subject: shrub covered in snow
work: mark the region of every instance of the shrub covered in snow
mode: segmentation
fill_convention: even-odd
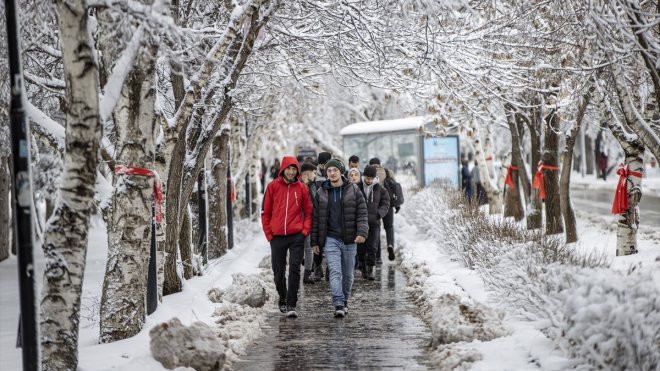
[[[464,202],[457,195],[430,188],[422,191],[411,198],[403,216],[470,268],[477,270],[506,310],[545,324],[544,332],[563,350],[578,362],[595,368],[653,370],[660,369],[660,266],[640,268],[624,273],[610,269],[606,258],[596,255],[584,256],[577,253],[559,238],[546,236],[534,231],[528,231],[518,224],[486,215],[477,206]]]

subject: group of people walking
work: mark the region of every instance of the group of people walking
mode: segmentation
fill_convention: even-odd
[[[298,316],[296,308],[301,275],[301,265],[304,266],[303,283],[310,284],[326,279],[329,283],[335,317],[344,317],[348,311],[348,301],[350,297],[356,269],[360,270],[365,280],[374,280],[374,266],[380,263],[380,225],[382,219],[385,225],[388,256],[389,260],[395,260],[394,245],[393,215],[399,211],[403,200],[403,194],[391,171],[382,167],[378,158],[372,158],[361,173],[359,169],[360,161],[357,156],[350,156],[348,170],[340,159],[334,158],[330,152],[321,152],[315,162],[313,158],[297,159],[291,155],[283,157],[276,179],[266,187],[261,214],[262,226],[271,248],[271,260],[276,288],[279,296],[278,305],[280,311],[293,319]],[[287,252],[288,258],[288,281],[286,277]],[[327,268],[324,274],[323,263],[324,256]]]

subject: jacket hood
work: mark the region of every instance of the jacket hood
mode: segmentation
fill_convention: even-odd
[[[281,163],[280,168],[278,175],[278,177],[283,179],[283,171],[290,166],[295,166],[298,171],[296,177],[297,180],[299,180],[301,176],[300,166],[296,158],[292,156],[284,156]]]

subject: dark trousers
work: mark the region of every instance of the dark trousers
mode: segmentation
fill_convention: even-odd
[[[271,260],[275,283],[277,291],[281,300],[286,298],[286,305],[295,307],[297,303],[297,298],[300,282],[301,266],[304,254],[304,237],[302,233],[285,236],[276,236],[270,241],[271,249]],[[289,253],[289,264],[288,287],[286,280],[287,250]]]
[[[376,226],[369,226],[369,230],[368,237],[364,243],[357,245],[358,266],[362,271],[365,267],[374,266],[376,263],[376,258],[379,246],[380,234],[380,226],[378,225]]]
[[[393,225],[394,215],[394,209],[395,208],[391,207],[385,217],[382,219],[386,234],[387,246],[394,246],[394,229]],[[379,238],[378,241],[377,256],[381,258],[380,240]]]

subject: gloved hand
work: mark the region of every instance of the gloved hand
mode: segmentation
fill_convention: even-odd
[[[395,207],[395,214],[399,212],[400,211],[400,207]]]

